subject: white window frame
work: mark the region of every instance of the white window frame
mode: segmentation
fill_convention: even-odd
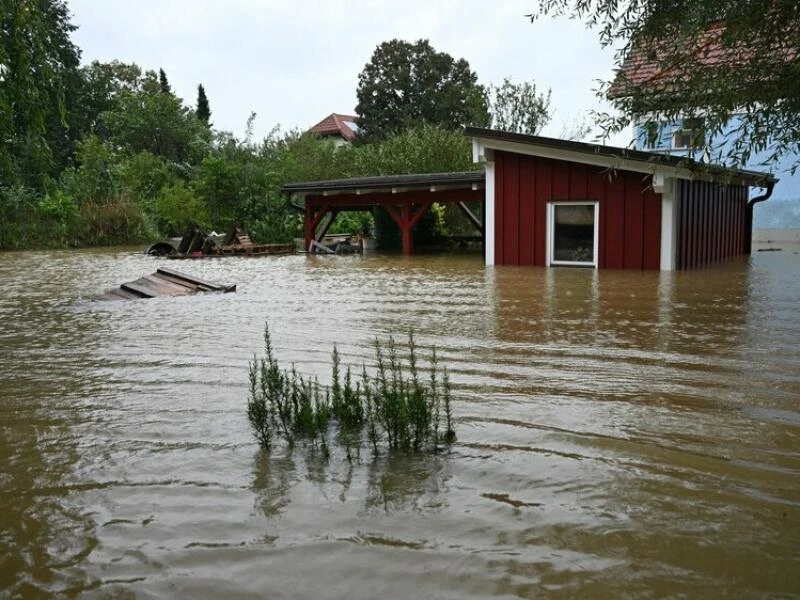
[[[672,149],[679,150],[696,150],[703,147],[706,143],[707,139],[707,133],[706,120],[704,116],[698,117],[687,117],[683,118],[680,125],[672,134]],[[703,139],[702,144],[697,146],[692,146],[691,143],[683,145],[677,145],[677,138],[680,136],[685,136],[689,139],[702,134]],[[686,121],[697,121],[700,127],[686,127]]]
[[[569,266],[598,268],[599,236],[599,202],[591,200],[577,200],[573,201],[554,201],[548,202],[547,207],[546,248],[546,262],[547,266]],[[593,260],[591,262],[567,261],[553,260],[554,250],[553,246],[554,242],[555,208],[558,206],[593,206],[594,212]]]

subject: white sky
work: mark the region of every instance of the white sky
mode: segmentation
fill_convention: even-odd
[[[82,62],[117,60],[136,63],[146,69],[164,68],[174,91],[194,106],[198,82],[205,86],[215,127],[241,135],[251,110],[257,113],[255,132],[258,139],[278,124],[284,129],[309,127],[332,112],[349,113],[355,111],[358,76],[379,43],[395,38],[411,41],[426,37],[436,49],[467,60],[482,84],[499,83],[508,75],[516,82],[534,81],[540,89],[552,88],[553,121],[542,134],[558,137],[569,123],[602,106],[594,93],[597,79],[609,79],[612,72],[613,50],[601,48],[595,31],[587,31],[582,23],[564,19],[539,21],[533,24],[525,17],[536,5],[537,0],[363,0],[347,2],[335,0],[68,0],[73,23],[79,27],[72,38],[82,51]],[[622,134],[609,141],[616,145],[627,145],[629,135]]]

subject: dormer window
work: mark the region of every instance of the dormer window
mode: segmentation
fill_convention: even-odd
[[[691,149],[702,148],[705,144],[705,120],[702,118],[686,118],[683,122],[680,128],[675,131],[673,138],[673,149]]]

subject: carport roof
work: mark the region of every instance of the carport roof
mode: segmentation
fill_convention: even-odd
[[[330,195],[352,193],[363,194],[373,192],[384,192],[388,191],[401,192],[418,190],[441,191],[451,189],[482,189],[485,184],[485,174],[482,169],[478,171],[443,173],[413,174],[380,176],[356,178],[289,183],[282,186],[281,191],[285,194],[291,196],[320,195]]]

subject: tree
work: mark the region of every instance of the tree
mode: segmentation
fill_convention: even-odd
[[[489,85],[488,94],[488,101],[492,122],[492,127],[500,130],[525,134],[538,134],[551,118],[549,113],[551,94],[550,89],[545,93],[537,94],[536,84],[527,82],[519,84],[513,83],[509,78],[505,78],[501,86]]]
[[[94,61],[90,64],[81,68],[81,87],[79,104],[80,110],[74,113],[72,119],[73,124],[81,131],[81,137],[94,133],[100,134],[98,127],[100,114],[106,111],[114,110],[122,92],[135,92],[141,90],[142,80],[142,71],[139,65],[122,63],[116,60],[109,63]]]
[[[454,129],[467,125],[486,126],[489,122],[484,88],[477,83],[477,75],[471,70],[467,61],[463,59],[456,60],[446,53],[437,52],[426,39],[412,43],[395,39],[379,45],[359,76],[357,92],[360,136],[367,140],[382,139],[412,127],[428,124]]]
[[[722,154],[714,157],[742,167],[757,153],[765,153],[764,165],[792,156],[793,169],[800,165],[800,4],[795,0],[572,0],[543,0],[532,19],[545,15],[570,15],[598,28],[601,45],[616,47],[616,79],[603,85],[599,93],[609,98],[622,115],[599,114],[601,127],[606,135],[628,127],[632,115],[645,116],[650,133],[654,136],[660,123],[695,114],[703,114],[706,130],[718,138],[728,135]]]
[[[203,85],[199,83],[198,88],[198,92],[196,108],[196,112],[197,118],[207,126],[210,126],[210,120],[211,112],[208,100]]]
[[[167,78],[165,71],[161,67],[158,74],[159,80],[160,91],[165,94],[171,94],[172,90]]]
[[[80,50],[71,42],[69,35],[76,27],[69,22],[69,12],[64,0],[40,0],[36,2],[21,2],[17,0],[0,0],[0,141],[0,180],[3,184],[22,183],[38,188],[42,186],[46,179],[57,174],[72,154],[75,137],[69,126],[69,113],[75,102],[80,81],[78,72]]]
[[[147,151],[174,163],[186,163],[193,164],[199,162],[206,153],[209,131],[197,118],[192,110],[184,106],[180,99],[171,94],[150,91],[150,87],[145,79],[142,91],[121,91],[113,109],[102,113],[99,118],[100,127],[108,141],[115,146],[124,148],[132,154]]]

